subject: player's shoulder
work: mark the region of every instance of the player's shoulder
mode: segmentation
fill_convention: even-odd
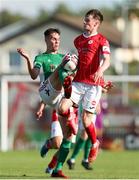
[[[99,43],[103,46],[105,44],[106,46],[106,43],[109,47],[109,42],[105,36],[100,33],[98,33],[98,39]]]
[[[99,33],[97,35],[100,40],[106,40],[107,39],[103,34]]]
[[[44,56],[44,53],[41,53],[35,56],[36,58],[40,58]]]
[[[82,39],[83,35],[82,34],[78,36],[74,39],[74,45],[76,46]]]
[[[46,53],[42,53],[40,54],[39,54],[35,56],[35,60],[43,60],[45,58],[46,60],[47,54]]]
[[[83,34],[82,34],[78,36],[73,40],[75,41],[80,40],[83,36]]]

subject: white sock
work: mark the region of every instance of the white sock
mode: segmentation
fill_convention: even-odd
[[[75,159],[74,160],[73,158],[69,160],[73,163],[75,163]]]
[[[83,159],[83,162],[88,162],[88,159]]]

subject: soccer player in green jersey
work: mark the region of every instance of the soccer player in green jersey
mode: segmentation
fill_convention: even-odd
[[[39,91],[43,101],[40,106],[40,111],[38,111],[38,117],[42,116],[41,115],[41,112],[45,105],[46,104],[50,105],[51,107],[56,108],[57,105],[61,99],[63,95],[62,85],[64,78],[68,76],[68,72],[63,70],[62,67],[58,68],[57,68],[63,61],[63,59],[64,55],[59,53],[58,52],[59,47],[60,43],[60,32],[58,29],[50,28],[51,29],[47,29],[44,33],[44,36],[47,48],[45,52],[41,54],[36,56],[34,62],[34,66],[31,62],[31,60],[29,56],[25,51],[24,49],[20,48],[17,49],[18,53],[23,57],[24,57],[27,63],[28,71],[30,75],[33,80],[37,78],[40,74],[40,70],[42,66],[44,77],[44,81],[40,86],[40,87]],[[51,139],[47,140],[43,146],[41,150],[41,156],[44,157],[49,149],[53,147],[55,147],[59,148],[62,138],[62,133],[61,128],[59,124],[59,121],[57,121],[55,112],[54,110],[53,118],[54,122],[52,124],[51,135]],[[54,158],[52,159],[53,163],[56,159],[57,154],[55,154]]]
[[[63,81],[68,74],[67,70],[66,72],[62,67],[60,68],[56,68],[62,63],[64,56],[64,54],[62,54],[58,53],[59,46],[60,42],[60,32],[58,29],[50,28],[51,29],[47,29],[44,33],[45,40],[47,48],[46,52],[43,53],[36,56],[33,65],[29,56],[22,48],[18,48],[17,50],[20,54],[20,55],[24,57],[27,63],[29,73],[32,79],[34,80],[39,76],[41,67],[42,67],[44,76],[45,83],[40,87],[40,94],[42,98],[44,92],[46,93],[44,94],[49,94],[47,98],[46,96],[44,99],[44,103],[46,99],[47,100],[47,104],[51,103],[49,104],[53,106],[57,105],[55,104],[57,96],[61,94]],[[69,55],[65,56],[65,59],[69,57],[67,56]]]

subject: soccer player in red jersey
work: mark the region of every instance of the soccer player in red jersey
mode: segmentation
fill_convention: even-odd
[[[104,84],[103,73],[107,70],[110,65],[110,50],[109,43],[105,37],[102,34],[98,33],[98,29],[103,20],[103,16],[99,10],[95,9],[91,9],[91,10],[87,12],[84,18],[83,26],[84,30],[84,33],[80,35],[74,40],[74,44],[78,52],[78,56],[79,60],[78,69],[74,79],[72,83],[72,91],[70,99],[63,98],[60,104],[59,108],[60,114],[65,115],[66,120],[66,113],[68,113],[68,109],[75,104],[76,105],[82,104],[83,110],[82,121],[89,138],[90,138],[92,145],[89,155],[89,162],[93,161],[96,159],[99,146],[99,142],[96,137],[96,133],[95,128],[92,122],[93,114],[99,101],[101,97],[102,92],[102,88]],[[70,137],[64,135],[64,139],[60,147],[58,162],[56,167],[52,174],[52,177],[61,177],[65,178],[66,177],[62,172],[62,167],[67,157],[69,151],[68,150],[70,146]]]

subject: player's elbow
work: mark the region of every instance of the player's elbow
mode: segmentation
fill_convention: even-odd
[[[33,80],[37,79],[39,72],[40,71],[35,70],[34,68],[30,73],[30,75]]]
[[[32,73],[31,77],[33,80],[37,79],[37,75],[33,74]]]

